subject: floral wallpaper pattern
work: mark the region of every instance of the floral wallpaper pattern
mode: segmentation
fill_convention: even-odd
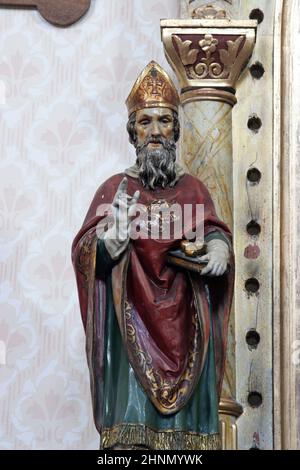
[[[163,54],[159,25],[160,18],[179,17],[179,4],[178,0],[93,0],[91,9],[81,21],[67,29],[52,27],[34,10],[0,8],[0,135],[1,143],[0,166],[0,355],[0,449],[98,449],[99,438],[93,424],[83,329],[81,322],[74,275],[70,257],[71,241],[80,227],[96,188],[105,180],[134,162],[134,152],[129,143],[126,131],[127,114],[124,102],[137,75],[152,58],[170,71]]]

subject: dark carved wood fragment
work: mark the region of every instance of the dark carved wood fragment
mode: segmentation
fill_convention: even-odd
[[[40,14],[49,22],[57,26],[69,26],[79,20],[90,8],[91,0],[0,0],[0,6],[9,6],[32,7],[37,8]]]

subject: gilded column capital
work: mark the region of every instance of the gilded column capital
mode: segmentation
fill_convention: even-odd
[[[206,94],[206,99],[212,99],[224,101],[228,102],[228,95],[220,93],[213,95],[212,90],[222,90],[234,95],[237,80],[249,60],[253,50],[256,38],[257,20],[232,20],[228,18],[202,19],[191,19],[161,20],[161,33],[167,59],[174,70],[180,83],[183,100],[191,99],[194,90],[209,89],[207,94],[198,91],[195,95],[195,100],[201,99]],[[235,105],[235,99],[229,100],[231,105]],[[183,95],[189,91],[188,98]]]

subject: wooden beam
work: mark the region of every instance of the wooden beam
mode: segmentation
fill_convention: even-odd
[[[43,17],[45,19],[52,24],[56,26],[66,27],[71,25],[76,22],[85,15],[90,8],[91,0],[0,0],[0,6],[7,7],[31,7],[36,8]]]

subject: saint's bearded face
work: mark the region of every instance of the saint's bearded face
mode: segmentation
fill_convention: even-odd
[[[176,149],[174,128],[177,127],[176,132],[176,140],[178,139],[179,133],[179,126],[177,118],[175,122],[173,110],[167,108],[145,108],[136,112],[134,119],[129,120],[128,126],[131,142],[135,144],[137,157],[137,164],[139,168],[139,176],[143,186],[149,189],[163,188],[174,185],[176,180],[176,169],[175,165],[176,157]],[[133,124],[134,126],[134,135],[131,135]],[[131,130],[129,127],[131,122]]]

